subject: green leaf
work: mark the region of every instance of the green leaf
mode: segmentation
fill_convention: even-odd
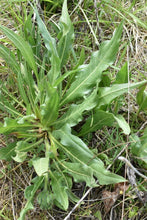
[[[44,179],[44,177],[41,177],[37,178],[34,184],[32,189],[31,194],[25,206],[22,210],[20,214],[20,218],[19,216],[18,220],[24,220],[25,218],[26,213],[30,210],[34,208],[32,202],[33,202],[33,198],[34,198],[36,192],[42,183]]]
[[[33,160],[33,165],[36,172],[38,176],[40,176],[44,175],[48,172],[49,166],[49,158],[45,157],[46,158],[40,158]]]
[[[36,101],[37,96],[38,92],[38,89],[36,83],[35,85],[35,80],[33,78],[32,72],[31,74],[29,70],[28,71],[27,65],[25,65],[21,64],[21,74],[23,78],[25,83],[24,84],[28,86],[26,88],[27,96],[26,98],[24,93],[23,96],[25,102],[26,100],[27,105],[28,106],[26,107],[31,106],[31,110],[33,111],[37,118],[40,118],[40,113],[38,105],[38,100]],[[28,96],[29,102],[28,104],[27,98]]]
[[[128,135],[130,132],[130,128],[128,124],[123,117],[124,116],[118,115],[115,116],[114,114],[97,109],[96,109],[94,114],[87,119],[86,122],[83,126],[79,134],[79,136],[84,136],[84,135],[95,131],[102,128],[104,126],[115,126],[114,121],[116,121],[119,126],[123,131],[123,133]]]
[[[135,22],[136,24],[136,22],[142,27],[147,30],[147,24],[143,21],[133,14],[127,11],[125,12],[131,17],[132,17]]]
[[[59,148],[63,150],[73,163],[74,162],[79,163],[83,165],[83,166],[87,165],[93,169],[94,176],[95,175],[98,179],[100,184],[109,184],[119,182],[123,182],[126,180],[125,179],[115,174],[111,173],[104,168],[104,166],[103,162],[94,155],[80,138],[71,134],[71,130],[69,126],[67,125],[58,130],[54,131],[53,133],[52,140]]]
[[[74,100],[79,98],[82,97],[90,92],[94,86],[100,82],[101,80],[102,71],[103,71],[108,68],[108,66],[112,65],[115,59],[118,50],[119,42],[121,36],[122,30],[122,23],[121,23],[115,32],[111,40],[110,41],[106,41],[101,44],[99,51],[93,53],[89,64],[88,65],[84,65],[79,67],[79,71],[76,76],[76,80],[74,81],[69,89],[66,94],[65,94],[61,103],[61,105],[63,105]]]
[[[82,140],[76,136],[72,135],[71,133],[71,129],[68,124],[66,125],[60,129],[53,132],[53,135],[56,139],[53,140],[57,143],[56,140],[57,139],[60,140],[61,146],[58,141],[58,143],[60,148],[64,150],[70,159],[74,161],[74,162],[78,162],[84,165],[93,159],[93,154]]]
[[[79,198],[72,192],[70,192],[72,191],[67,189],[68,197],[69,195],[69,200],[73,202],[74,203],[75,202],[76,204],[79,200]]]
[[[63,116],[57,120],[52,124],[56,126],[56,128],[59,128],[63,126],[67,123],[71,126],[70,127],[74,126],[79,123],[82,119],[82,114],[84,111],[88,111],[94,108],[97,104],[97,88],[87,97],[85,97],[85,99],[82,103],[78,105],[72,104],[69,108],[67,112],[63,114]]]
[[[51,88],[49,94],[47,94],[45,102],[40,106],[42,119],[41,118],[42,124],[45,128],[47,128],[57,119],[58,115],[59,102],[59,98],[58,93],[56,89]]]
[[[5,117],[7,118],[4,118],[4,126],[2,127],[0,127],[0,133],[5,134],[6,134],[6,135],[11,133],[14,132],[16,133],[14,134],[18,134],[18,135],[22,133],[20,132],[27,131],[27,133],[29,129],[33,128],[33,125],[29,123],[25,122],[24,124],[18,124],[17,119],[13,119],[9,118]]]
[[[142,144],[140,148],[139,153],[137,156],[139,156],[147,165],[147,142],[143,144]]]
[[[27,186],[27,187],[24,192],[24,196],[26,200],[27,199],[28,200],[31,196],[32,191],[34,187],[34,185],[31,185]]]
[[[68,12],[67,5],[67,0],[64,0],[63,6],[62,9],[62,14],[60,20],[60,24],[61,28],[60,33],[61,36],[59,41],[58,46],[57,48],[58,52],[61,62],[61,69],[63,65],[67,63],[66,62],[69,56],[69,54],[71,50],[74,37],[74,31],[73,26],[70,19]]]
[[[29,114],[31,115],[27,115],[20,118],[18,118],[17,123],[20,124],[24,124],[26,122],[33,122],[31,123],[35,122],[36,118],[37,117],[33,114]]]
[[[132,154],[133,154],[142,160],[146,163],[147,163],[147,137],[146,133],[147,129],[146,129],[143,136],[140,139],[137,135],[133,134],[132,134],[130,138],[131,144],[131,150]]]
[[[144,133],[142,137],[140,137],[141,141],[144,142],[145,141],[146,143],[147,139],[147,126],[146,129],[145,128]]]
[[[137,104],[139,105],[139,111],[143,110],[147,110],[147,92],[145,90],[146,86],[142,86],[139,90],[138,94],[137,92],[137,98],[136,96],[137,100]]]
[[[67,210],[68,208],[69,203],[68,199],[68,195],[66,191],[67,191],[67,187],[63,184],[63,180],[64,181],[62,176],[61,176],[56,172],[52,173],[50,173],[51,177],[52,189],[54,193],[55,197],[56,202],[57,200],[57,206],[59,202],[59,207],[63,209],[63,210]]]
[[[48,50],[50,54],[51,57],[51,54],[54,50],[56,53],[57,56],[56,46],[56,42],[54,38],[52,37],[51,36],[47,29],[46,25],[44,23],[40,17],[38,12],[37,9],[32,6],[33,9],[36,15],[37,21],[38,26],[41,34],[44,40],[45,45]]]
[[[52,204],[54,199],[54,195],[50,193],[49,192],[48,190],[44,190],[38,194],[37,199],[37,200],[39,204],[41,209],[47,209],[45,210],[49,209],[49,206],[50,208]]]
[[[128,83],[128,63],[126,62],[119,71],[116,76],[116,79],[114,83],[112,84],[117,84]]]
[[[22,98],[24,103],[26,104],[26,109],[28,107],[29,103],[29,101],[25,90],[24,85],[25,85],[24,80],[20,71],[19,70],[17,79],[18,81],[18,86],[21,97]]]
[[[82,47],[80,54],[79,60],[78,61],[76,65],[73,69],[75,70],[76,69],[85,62],[85,49]]]
[[[26,65],[21,64],[21,72],[18,76],[18,80],[20,80],[19,83],[19,87],[22,97],[23,99],[24,97],[24,101],[28,104],[28,102],[27,98],[28,96],[29,100],[29,101],[31,105],[32,109],[35,109],[34,104],[35,106],[35,82],[34,82],[32,74],[30,74],[30,72],[28,70]],[[24,83],[25,81],[24,85],[28,85],[27,86],[26,92],[27,90],[27,97],[26,98],[25,95],[25,91],[23,94],[23,88],[20,89],[20,87],[23,87],[23,84],[21,85],[21,81],[22,79],[22,84],[24,80]]]
[[[14,72],[15,73],[17,74],[20,70],[20,68],[15,58],[15,54],[7,48],[2,45],[0,45],[0,56],[5,60],[7,64]]]
[[[27,142],[26,140],[20,141],[18,141],[15,149],[16,152],[27,152],[33,149],[38,146],[41,146],[39,145],[43,142],[43,138],[40,138],[37,142],[35,137],[34,140],[32,137],[31,139],[31,143]]]
[[[47,75],[50,83],[51,85],[55,85],[54,84],[57,78],[60,74],[60,60],[58,56],[58,55],[55,54],[55,51],[52,52],[51,61],[51,68]]]
[[[46,27],[46,26],[40,17],[38,11],[33,7],[35,13],[37,18],[37,22],[40,32],[42,35],[45,45],[49,52],[49,55],[51,63],[51,69],[48,74],[48,77],[51,85],[54,84],[55,79],[59,76],[60,70],[60,61],[56,47],[56,42],[54,38],[52,37],[51,36]]]
[[[75,69],[71,71],[67,71],[64,75],[63,73],[55,82],[54,87],[55,87],[60,84],[63,80],[69,76],[73,76],[78,70],[79,69]]]
[[[14,117],[19,116],[19,117],[22,116],[11,103],[11,102],[6,95],[7,94],[3,94],[3,88],[1,88],[0,93],[0,109],[4,112],[8,112],[10,114]],[[1,82],[0,82],[1,84],[3,83]],[[9,93],[8,90],[7,92]]]
[[[32,50],[29,44],[20,36],[16,34],[11,30],[8,28],[4,26],[0,25],[0,28],[4,33],[15,45],[21,52],[24,58],[30,66],[34,72],[37,78],[37,68],[34,57]]]
[[[76,163],[62,162],[61,166],[62,165],[63,165],[65,169],[64,173],[65,172],[67,172],[67,173],[72,175],[74,179],[75,182],[86,182],[86,185],[90,187],[92,187],[96,186],[95,181],[95,179],[93,177],[93,170],[89,167],[85,165],[79,164],[81,163]]]
[[[11,161],[13,156],[15,155],[15,150],[16,142],[12,142],[14,143],[10,143],[8,146],[1,148],[0,149],[0,160],[2,160]]]
[[[36,55],[38,58],[37,50],[38,45],[40,48],[41,42],[41,37],[39,41],[38,36],[38,30],[37,30],[35,25],[34,24],[32,17],[33,16],[33,12],[31,9],[24,20],[23,27],[23,33],[22,33],[25,38],[26,41],[31,45],[34,55]],[[36,61],[38,62],[37,59]]]
[[[79,134],[79,136],[84,136],[84,135],[95,131],[102,128],[104,126],[112,126],[114,122],[113,114],[108,112],[103,111],[98,109],[96,109],[95,113],[87,119],[85,124],[83,126]]]
[[[101,163],[92,162],[90,166],[93,170],[94,174],[98,179],[99,183],[102,185],[115,184],[113,183],[125,182],[126,180],[122,177],[113,173],[112,173],[104,168],[104,165],[99,164]]]
[[[27,156],[27,152],[28,150],[27,149],[29,145],[29,143],[25,141],[18,141],[15,148],[16,156],[12,158],[17,162],[21,162],[21,163],[25,160]]]
[[[130,133],[130,129],[129,125],[125,120],[122,115],[120,115],[114,116],[113,114],[114,119],[116,120],[120,128],[122,128],[124,134],[129,135]]]
[[[147,80],[141,82],[128,84],[129,83],[121,84],[115,84],[110,87],[99,88],[98,101],[98,107],[102,106],[100,105],[105,105],[110,103],[112,100],[121,95],[127,92],[132,89],[137,88],[141,86],[146,84],[147,82]]]
[[[15,150],[16,154],[15,158],[14,156],[13,159],[14,161],[15,159],[15,161],[20,163],[24,162],[27,156],[27,152],[22,152]]]

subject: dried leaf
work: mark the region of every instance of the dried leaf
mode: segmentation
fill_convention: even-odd
[[[114,191],[120,193],[118,194],[123,194],[123,192],[128,190],[129,186],[127,183],[123,182],[119,183],[116,183],[114,187]]]
[[[129,188],[129,185],[124,182],[120,182],[122,183],[116,183],[114,187],[114,191],[112,192],[104,190],[102,193],[102,197],[103,201],[106,214],[108,213],[111,208],[114,204],[121,194]]]
[[[104,207],[106,214],[107,214],[116,201],[119,195],[119,193],[115,191],[113,192],[108,191],[104,190],[102,193],[102,197],[104,205]]]

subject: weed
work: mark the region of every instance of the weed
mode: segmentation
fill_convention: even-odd
[[[56,38],[48,32],[47,27],[42,20],[36,8],[32,6],[33,10],[25,17],[24,32],[19,35],[4,26],[0,26],[0,28],[3,32],[16,48],[16,53],[11,50],[7,47],[1,45],[0,50],[1,55],[14,74],[14,81],[16,81],[16,88],[10,89],[7,83],[1,83],[0,92],[0,108],[2,112],[7,111],[7,117],[4,118],[4,124],[1,123],[0,133],[7,136],[10,135],[14,138],[14,142],[9,144],[4,148],[0,149],[0,159],[11,161],[12,159],[20,163],[28,161],[29,166],[33,167],[35,172],[35,176],[31,181],[32,184],[27,187],[24,194],[27,202],[20,214],[20,219],[24,219],[27,211],[33,209],[33,203],[37,193],[37,200],[43,210],[49,208],[55,205],[61,209],[67,210],[69,205],[69,199],[73,202],[77,202],[78,198],[71,191],[73,182],[86,182],[86,186],[93,187],[120,182],[125,182],[124,178],[106,170],[102,161],[88,147],[83,141],[83,137],[102,128],[105,125],[119,127],[125,135],[130,135],[130,127],[122,115],[118,114],[119,105],[118,102],[120,96],[132,89],[136,88],[140,88],[140,93],[138,93],[138,102],[141,106],[139,110],[144,109],[145,104],[141,104],[144,99],[144,89],[147,81],[132,83],[128,83],[128,71],[126,63],[117,74],[117,77],[112,80],[106,75],[107,68],[115,62],[124,23],[120,23],[110,40],[104,41],[99,46],[99,50],[93,53],[88,64],[84,60],[84,50],[77,59],[73,46],[74,36],[74,29],[67,10],[67,1],[65,0],[63,4],[61,17],[59,23],[53,25],[54,31],[54,36],[57,32]],[[36,13],[37,25],[32,22],[32,13]],[[74,64],[70,62],[71,53],[74,57]],[[79,127],[79,132],[73,129],[77,124]],[[115,113],[111,112],[115,105]],[[87,121],[82,120],[86,115]],[[98,184],[94,179],[98,178]],[[81,121],[85,123],[79,125]]]

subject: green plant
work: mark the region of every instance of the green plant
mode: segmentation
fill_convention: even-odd
[[[144,135],[143,133],[142,137],[139,138],[136,134],[133,134],[130,136],[131,146],[130,145],[131,152],[135,157],[136,155],[139,163],[140,164],[146,168],[147,168],[147,149],[146,151],[147,147],[147,127],[144,131]]]
[[[117,175],[106,170],[102,161],[98,158],[92,152],[80,138],[89,133],[101,128],[105,125],[114,126],[119,126],[127,136],[130,132],[130,127],[121,115],[114,115],[110,110],[111,103],[118,97],[127,92],[131,89],[143,86],[147,83],[147,81],[129,84],[123,81],[127,77],[121,77],[122,75],[128,75],[128,71],[119,71],[115,82],[105,86],[105,77],[103,77],[103,72],[114,63],[118,49],[123,25],[121,23],[115,32],[111,40],[103,42],[100,46],[99,51],[94,52],[91,57],[89,64],[81,64],[83,53],[72,70],[68,70],[70,53],[73,51],[74,30],[67,9],[67,0],[63,2],[62,14],[60,20],[59,25],[56,24],[57,39],[53,38],[48,31],[35,8],[33,7],[34,12],[36,13],[38,28],[33,24],[31,19],[32,13],[27,17],[24,26],[24,35],[20,36],[4,26],[0,26],[0,28],[6,36],[10,39],[17,49],[16,53],[2,45],[0,47],[0,54],[5,60],[7,64],[13,71],[18,91],[13,92],[1,80],[0,95],[0,110],[8,112],[8,117],[4,118],[4,125],[1,124],[0,133],[14,136],[14,143],[8,144],[7,147],[0,149],[0,159],[9,160],[13,159],[21,163],[26,160],[28,160],[29,165],[34,167],[37,176],[32,180],[32,185],[28,186],[25,191],[26,204],[20,215],[19,219],[23,219],[27,211],[33,208],[33,201],[37,191],[39,191],[37,199],[42,209],[50,208],[54,204],[63,210],[67,210],[69,203],[69,198],[72,202],[79,200],[71,191],[73,179],[77,182],[86,182],[87,186],[93,187],[97,186],[94,176],[98,179],[99,184],[109,184],[126,181],[123,177]],[[80,129],[78,134],[73,127],[83,120],[84,116],[89,117]]]

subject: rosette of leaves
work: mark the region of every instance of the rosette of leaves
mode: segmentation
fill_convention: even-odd
[[[64,210],[68,210],[69,200],[76,202],[78,199],[71,191],[73,181],[80,182],[86,182],[86,186],[93,187],[97,186],[96,179],[98,179],[99,184],[110,184],[125,181],[124,178],[105,169],[103,162],[93,153],[83,141],[82,137],[91,132],[101,129],[104,125],[115,126],[119,126],[125,134],[130,134],[130,127],[121,115],[115,115],[109,111],[109,107],[116,98],[125,93],[130,89],[136,88],[145,85],[147,81],[130,84],[126,82],[127,71],[125,67],[119,72],[115,82],[112,85],[110,81],[105,87],[105,79],[102,73],[114,62],[119,46],[123,24],[121,23],[115,31],[110,41],[105,41],[100,45],[99,50],[93,53],[88,64],[83,64],[83,51],[78,61],[73,51],[74,29],[67,8],[67,0],[64,0],[61,17],[58,24],[53,23],[57,34],[56,38],[51,35],[38,13],[37,9],[32,7],[37,19],[37,26],[31,21],[32,13],[27,16],[23,28],[24,31],[22,35],[16,33],[4,26],[0,26],[1,31],[6,35],[16,48],[16,51],[12,51],[8,48],[2,45],[0,47],[0,54],[12,71],[16,82],[16,92],[11,91],[6,83],[0,82],[0,109],[8,113],[3,125],[1,122],[0,133],[7,135],[13,135],[15,142],[8,145],[0,150],[0,159],[7,160],[14,160],[21,163],[26,160],[33,166],[37,176],[32,181],[32,185],[27,188],[25,192],[25,197],[28,201],[20,214],[20,219],[24,219],[26,213],[29,209],[33,209],[33,201],[36,193],[39,189],[38,201],[41,205],[41,208],[49,208],[54,204]],[[86,121],[81,127],[80,132],[73,131],[73,127],[83,120],[85,114],[89,116]],[[65,65],[70,62],[69,58],[72,52],[74,54],[75,64],[69,71]],[[28,152],[33,155],[33,159],[29,159]],[[47,197],[43,198],[46,193]],[[93,113],[91,117],[91,110]]]

